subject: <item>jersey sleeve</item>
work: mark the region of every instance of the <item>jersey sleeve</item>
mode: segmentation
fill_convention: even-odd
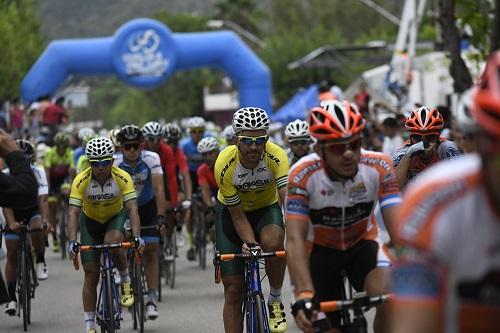
[[[274,144],[272,144],[273,149],[264,153],[268,154],[269,160],[270,168],[275,178],[276,182],[276,187],[279,189],[287,186],[288,180],[289,165],[288,161],[288,157],[285,151],[280,147]]]
[[[380,165],[382,166],[378,168],[380,175],[380,180],[379,191],[378,196],[381,209],[383,209],[399,205],[401,204],[402,200],[401,194],[398,182],[395,173],[395,169],[389,157],[381,153],[381,160]]]
[[[112,170],[113,174],[122,193],[123,201],[125,203],[129,201],[137,198],[137,196],[131,176],[126,172],[119,169],[120,170]]]
[[[309,221],[309,194],[307,190],[307,182],[308,178],[306,174],[310,164],[302,163],[294,166],[290,172],[285,203],[286,220],[292,219],[305,221]]]
[[[44,168],[40,166],[37,166],[34,170],[38,183],[38,196],[47,195],[49,191],[47,177],[46,178],[46,173]]]
[[[438,147],[438,155],[441,160],[448,159],[453,159],[458,157],[462,155],[458,147],[454,142],[448,140],[444,140],[446,141],[441,142]]]
[[[70,195],[69,200],[69,205],[82,208],[83,204],[83,200],[86,187],[91,176],[91,172],[84,172],[77,175],[74,179],[72,183]]]
[[[67,159],[68,164],[71,169],[75,169],[74,153],[73,150],[70,149],[68,153],[68,161]]]
[[[392,161],[394,168],[397,168],[399,165],[403,157],[405,156],[408,149],[409,148],[405,146],[398,149],[397,149],[392,158],[393,159]]]
[[[180,172],[186,172],[190,169],[189,168],[187,161],[187,158],[185,154],[182,150],[178,149],[177,150],[177,155],[176,153],[177,163]]]
[[[154,152],[148,151],[144,154],[144,160],[151,172],[151,174],[163,174],[163,171],[160,158],[158,154]]]
[[[234,165],[237,163],[234,156],[233,158],[228,152],[229,151],[227,148],[222,152],[220,153],[215,164],[214,173],[219,190],[220,194],[224,200],[224,203],[228,206],[235,206],[241,203],[241,200],[239,196],[236,188],[233,184],[231,180],[234,173]]]
[[[198,182],[200,185],[204,185],[209,184],[209,181],[206,175],[206,171],[205,164],[202,164],[197,170],[197,174]]]
[[[165,158],[165,162],[163,164],[164,171],[168,190],[173,207],[177,207],[178,195],[178,190],[176,170],[176,159],[172,148],[166,144],[162,144],[160,149],[163,149],[163,153]]]

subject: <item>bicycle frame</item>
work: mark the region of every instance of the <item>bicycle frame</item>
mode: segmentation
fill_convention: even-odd
[[[239,258],[245,260],[245,275],[246,297],[243,307],[243,311],[245,315],[246,321],[247,332],[270,332],[267,312],[261,286],[259,259],[270,257],[286,257],[286,251],[267,252],[263,252],[259,249],[253,250],[248,254],[221,254],[217,251],[214,258],[215,272],[215,282],[218,283],[221,281],[220,272],[220,263],[223,261],[230,261]],[[257,325],[261,325],[260,329]]]

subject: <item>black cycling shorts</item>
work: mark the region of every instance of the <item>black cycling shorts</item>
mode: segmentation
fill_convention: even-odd
[[[142,206],[139,206],[139,214],[141,225],[141,227],[146,226],[156,226],[155,221],[157,214],[157,210],[155,198],[154,198]],[[146,229],[141,229],[141,238],[143,238],[146,243],[159,243],[160,237],[159,230],[156,228],[150,228]]]

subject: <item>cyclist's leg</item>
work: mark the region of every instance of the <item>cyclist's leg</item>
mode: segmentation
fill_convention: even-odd
[[[48,204],[49,202],[49,223],[50,223],[52,227],[53,245],[53,250],[56,251],[58,246],[59,241],[57,238],[57,210],[59,206],[59,201],[57,191],[53,188],[51,186],[51,190],[49,193]]]
[[[37,213],[31,217],[30,222],[30,228],[37,229],[42,229],[42,230],[31,233],[31,238],[32,244],[36,254],[36,262],[37,278],[40,280],[46,279],[47,277],[45,255],[45,236],[42,227],[42,221],[41,216]]]
[[[17,252],[19,244],[19,236],[16,234],[8,231],[5,235],[5,241],[7,253],[7,260],[5,268],[5,276],[7,288],[9,299],[5,312],[10,315],[14,315],[16,311],[17,298],[16,295],[16,283],[17,275],[16,277],[17,263]]]
[[[100,251],[90,251],[86,252],[82,252],[81,255],[82,264],[84,272],[84,282],[82,290],[82,299],[84,311],[84,318],[87,331],[95,327],[95,318],[97,295],[97,287],[99,279],[100,265],[99,266],[100,255]],[[86,217],[84,213],[81,213],[80,218],[80,231],[81,235],[80,242],[84,245],[91,245],[102,244],[104,240],[105,226]]]
[[[239,333],[243,331],[243,320],[242,307],[245,297],[245,287],[243,273],[243,264],[241,261],[221,262],[222,281],[224,286],[224,291],[225,301],[223,311],[223,316],[225,332],[237,332]],[[216,249],[222,253],[241,253],[241,247],[242,243],[236,233],[229,211],[218,201],[215,209],[216,241]]]
[[[144,240],[146,244],[143,255],[143,259],[146,278],[148,289],[148,307],[153,305],[155,311],[148,309],[148,313],[152,319],[157,317],[156,305],[158,301],[159,268],[158,266],[159,244],[160,237],[157,229],[145,229],[141,231],[141,236]],[[154,226],[156,213],[157,211],[154,197],[152,200],[144,205],[139,207],[139,217],[140,215],[141,226]]]
[[[377,295],[390,292],[390,268],[391,262],[384,245],[381,241],[375,240],[363,240],[357,243],[361,245],[356,246],[356,251],[350,261],[349,270],[349,279],[354,287],[358,290],[364,289],[370,295]],[[387,324],[388,304],[377,307],[376,315],[374,325],[375,332],[383,332],[387,331]]]
[[[340,300],[342,297],[342,288],[344,288],[343,281],[340,272],[345,266],[345,260],[346,254],[341,251],[315,245],[314,245],[311,252],[309,261],[310,267],[310,272],[316,295],[319,301],[323,301]],[[330,323],[333,328],[340,328],[340,312],[329,312],[326,315]],[[322,313],[320,317],[324,316]]]

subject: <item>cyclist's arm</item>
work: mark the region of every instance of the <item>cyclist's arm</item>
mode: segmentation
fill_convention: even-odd
[[[40,210],[43,222],[45,223],[48,222],[49,214],[48,195],[44,194],[46,195],[40,195],[38,198]]]
[[[199,184],[200,190],[201,188],[202,199],[205,206],[210,208],[214,207],[212,200],[211,190],[209,184],[207,183],[202,183],[204,184]]]
[[[185,200],[192,200],[192,181],[191,176],[189,172],[189,170],[182,170],[184,171],[180,171],[183,180],[185,193],[186,197]]]
[[[404,156],[396,157],[395,161],[398,163],[394,163],[396,177],[400,188],[403,188],[406,184],[408,180],[408,173],[411,161],[411,157],[406,154],[402,155]]]
[[[48,166],[44,166],[45,172],[46,174],[47,184],[51,185],[49,184],[51,184],[50,181],[51,181],[50,176],[50,167]]]
[[[282,211],[285,204],[286,195],[287,191],[287,187],[285,186],[278,189],[278,195],[280,206],[282,209]]]
[[[14,214],[12,209],[5,207],[3,207],[2,210],[3,210],[3,214],[5,218],[6,225],[9,226],[13,223],[16,222],[15,219]]]
[[[381,158],[385,167],[380,167],[376,169],[379,170],[379,178],[380,182],[378,195],[381,211],[385,225],[391,239],[395,241],[396,237],[395,231],[396,225],[396,215],[402,201],[401,193],[392,163],[388,156],[384,155]]]
[[[78,223],[81,212],[81,207],[70,205],[68,209],[68,239],[71,240],[76,241],[78,229]]]
[[[138,236],[140,236],[140,218],[139,218],[137,201],[136,199],[132,199],[125,202],[125,206],[128,212],[128,215],[131,223],[132,235],[133,237]]]
[[[165,215],[166,207],[165,194],[164,189],[164,185],[163,174],[157,173],[151,174],[152,178],[152,182],[153,190],[155,194],[155,198],[157,210],[157,215]]]
[[[226,206],[230,213],[234,226],[239,237],[244,243],[257,243],[256,240],[255,235],[246,215],[243,209],[241,202],[235,206]]]

